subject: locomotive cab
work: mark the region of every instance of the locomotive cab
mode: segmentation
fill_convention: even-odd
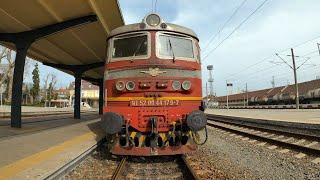
[[[112,139],[112,153],[123,155],[159,155],[182,154],[196,150],[197,145],[199,142],[197,132],[205,128],[206,124],[206,116],[201,110],[202,91],[201,82],[200,50],[196,34],[190,29],[174,24],[166,23],[156,14],[150,14],[145,17],[141,23],[122,26],[112,31],[108,38],[108,44],[104,80],[104,87],[105,91],[104,96],[105,101],[102,119],[102,126],[107,134],[111,135]]]

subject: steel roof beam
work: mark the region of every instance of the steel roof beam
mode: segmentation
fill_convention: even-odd
[[[90,64],[80,65],[72,65],[60,64],[50,63],[46,63],[44,62],[43,64],[48,66],[60,69],[71,71],[74,73],[77,72],[81,72],[81,74],[89,70],[97,68],[102,67],[105,65],[105,62],[98,62]]]
[[[87,16],[81,17],[65,21],[26,31],[22,32],[14,33],[0,33],[0,41],[10,42],[15,44],[17,55],[16,53],[13,81],[11,111],[11,127],[21,128],[21,111],[22,91],[23,77],[24,71],[25,61],[27,54],[27,52],[32,43],[39,39],[43,38],[50,35],[60,32],[64,30],[89,23],[96,22],[98,17],[95,15],[89,15]],[[84,71],[78,71],[74,71],[76,76],[76,82],[78,82],[80,77],[80,87],[81,85],[81,76]],[[79,107],[79,112],[78,113],[80,119],[80,102],[77,102]],[[82,66],[81,70],[86,70],[86,68]],[[79,92],[75,93],[80,97]]]
[[[86,16],[69,20],[50,25],[35,29],[27,31],[15,33],[0,33],[0,41],[10,42],[15,43],[15,44],[20,42],[23,41],[33,42],[37,40],[53,34],[58,33],[67,29],[73,28],[79,26],[97,21],[97,16],[95,15],[88,15],[90,16]]]

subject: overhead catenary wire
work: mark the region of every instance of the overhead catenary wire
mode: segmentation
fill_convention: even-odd
[[[248,80],[249,79],[244,80],[238,79],[231,81],[237,84],[241,84],[245,82],[245,83],[252,82],[258,82],[256,81],[262,82],[268,80],[269,78],[268,79],[264,78],[258,78],[260,77],[264,77],[266,76],[262,76],[260,72],[266,71],[270,70],[273,66],[277,66],[275,67],[277,68],[282,66],[276,65],[274,65],[259,71],[254,73],[255,77]],[[315,70],[319,68],[319,64],[309,64],[313,66],[302,68],[301,67],[302,71],[300,69],[299,73],[310,72],[311,69]],[[286,79],[284,78],[278,78],[281,77],[287,77],[286,80],[288,80],[287,74],[291,74],[291,72],[287,72],[285,73],[280,73],[274,74],[277,78],[275,79]],[[315,53],[315,51],[311,51],[299,57],[304,57],[307,55],[311,55],[309,54]],[[313,59],[319,56],[317,55],[314,56],[308,57]],[[306,79],[313,80],[310,77]],[[318,74],[315,72],[313,72],[313,74]],[[250,75],[253,75],[253,73],[250,73]],[[304,61],[302,64],[303,64],[306,62]],[[301,79],[300,77],[300,81],[301,83]]]
[[[156,14],[157,10],[157,0],[155,0],[154,7],[154,11]]]
[[[223,30],[227,25],[234,17],[238,12],[243,5],[247,2],[247,0],[243,0],[241,3],[235,10],[232,14],[225,22],[222,26],[223,27],[219,28],[218,32],[214,34],[211,38],[209,38],[208,42],[206,44],[203,49],[204,49],[205,52],[208,47],[212,42]]]
[[[151,11],[153,14],[154,10],[154,0],[152,0],[151,3]]]
[[[203,63],[205,59],[208,58],[209,55],[217,49],[228,39],[244,24],[259,10],[263,7],[263,5],[269,0],[264,0],[254,11],[249,14],[249,16],[248,16],[237,26],[233,30],[227,37],[223,39],[220,43],[207,53],[208,54],[204,56],[203,61]]]
[[[282,67],[278,64],[274,64],[268,67],[264,67],[263,69],[259,69],[253,72],[252,72],[245,74],[247,78],[250,77],[254,76],[252,75],[257,76],[259,74],[261,74],[261,72],[267,72],[269,70],[274,70],[274,68]],[[304,56],[309,55],[314,53],[317,51],[314,51],[307,53],[299,57],[306,57]],[[318,57],[317,55],[315,56],[309,57],[307,57],[311,59],[307,59],[310,60],[312,59],[310,58]],[[308,60],[304,60],[302,64],[300,66],[306,63],[306,61]],[[298,59],[297,63],[299,61]]]
[[[269,78],[258,78],[256,77],[255,79],[251,79],[246,81],[241,81],[238,83],[234,83],[237,84],[241,84],[241,86],[236,86],[239,87],[245,86],[246,83],[259,82],[265,82],[269,80]],[[277,75],[275,79],[276,80],[289,80],[288,78],[288,74],[293,74],[290,72],[285,72],[287,73],[282,73]],[[303,69],[300,73],[308,71],[310,71],[310,69],[317,69],[319,65],[310,67],[303,68]],[[264,86],[261,88],[256,89],[252,89],[249,91],[253,91],[260,90],[266,88],[268,88]],[[305,79],[305,81],[312,80],[314,79],[307,78],[309,79]],[[281,85],[280,86],[278,85],[277,87],[280,87]],[[302,82],[301,80],[300,78],[300,82]],[[237,82],[236,80],[235,82]]]
[[[238,71],[235,73],[231,74],[227,76],[227,79],[231,77],[235,77],[233,76],[240,74],[253,67],[255,67],[255,66],[260,64],[266,62],[266,60],[270,59],[273,55],[271,55],[255,63],[245,67],[239,71]],[[306,41],[304,41],[301,43],[295,45],[292,47],[296,47],[295,48],[308,43],[318,38],[320,38],[320,36],[317,36],[313,38]],[[314,51],[312,51],[301,56],[299,57],[305,57],[307,56],[315,53],[319,51],[316,50]],[[280,51],[278,51],[278,54],[288,50],[291,48],[287,48],[285,49],[284,49]]]

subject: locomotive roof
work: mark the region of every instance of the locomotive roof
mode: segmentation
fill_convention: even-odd
[[[136,24],[132,24],[121,26],[111,31],[108,37],[109,38],[114,36],[117,35],[130,32],[147,31],[163,31],[176,32],[188,35],[198,39],[198,37],[196,33],[192,30],[183,26],[178,25],[169,23],[164,23],[168,26],[165,28],[158,27],[154,27],[146,26],[144,29],[143,26],[145,24],[141,23],[134,23]]]

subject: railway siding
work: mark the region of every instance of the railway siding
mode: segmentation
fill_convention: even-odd
[[[229,117],[225,117],[213,115],[208,115],[208,126],[216,128],[223,133],[231,133],[230,136],[247,141],[251,138],[256,140],[260,140],[261,142],[256,145],[260,146],[264,146],[268,143],[272,144],[267,148],[272,150],[278,148],[278,146],[284,147],[288,147],[291,149],[297,150],[299,153],[294,156],[297,158],[302,158],[307,155],[316,156],[316,159],[312,162],[317,162],[318,157],[320,153],[320,145],[319,134],[315,133],[315,131],[311,131],[309,126],[303,126],[299,127],[294,123],[296,126],[292,126],[291,130],[289,126],[283,126],[282,124],[274,123],[269,123],[275,121],[267,121],[268,123],[263,123],[259,120],[251,121],[253,120],[243,120],[243,118]],[[284,150],[279,153],[285,153],[288,152]]]

